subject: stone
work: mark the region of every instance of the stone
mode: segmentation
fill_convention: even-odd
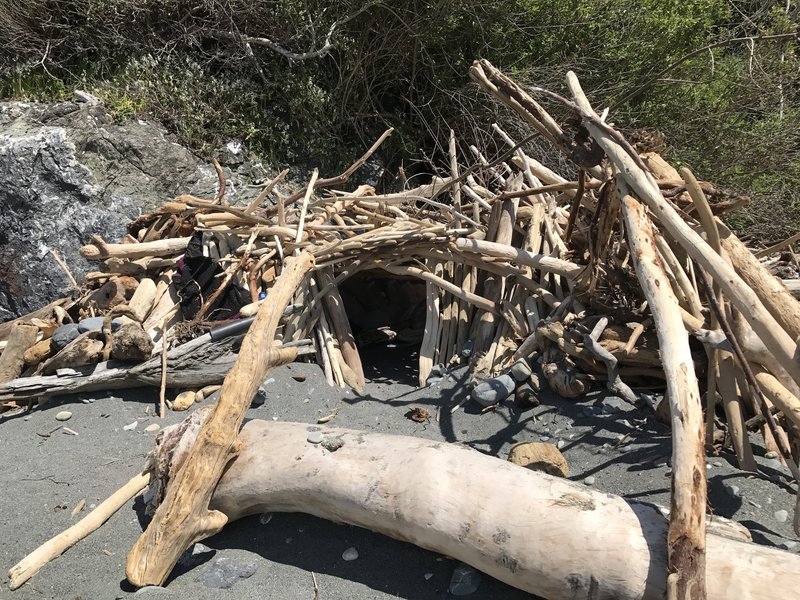
[[[778,458],[778,453],[774,451],[769,451],[765,453],[765,458],[770,459],[774,459]]]
[[[160,425],[157,423],[153,423],[144,428],[144,431],[148,433],[152,433],[157,431],[160,429]]]
[[[126,431],[131,431],[135,430],[138,425],[138,420],[135,421],[127,425],[123,426],[123,430]]]
[[[89,331],[101,331],[102,329],[105,317],[100,316],[95,317],[91,317],[80,320],[78,324],[78,330],[82,333]],[[111,328],[112,332],[118,330],[122,324],[122,321],[118,318],[113,318],[111,324]]]
[[[51,338],[51,345],[54,352],[56,352],[62,349],[69,343],[75,340],[80,334],[78,324],[70,323],[61,326],[56,329]]]
[[[519,358],[512,366],[509,373],[518,383],[522,383],[530,378],[532,373],[531,369],[528,363],[524,358]]]
[[[56,414],[55,419],[58,421],[65,421],[69,420],[72,416],[72,412],[68,411],[64,410],[66,411],[61,411]]]
[[[307,442],[314,444],[320,444],[323,440],[323,435],[321,431],[311,431],[307,437]]]
[[[342,559],[346,561],[351,561],[356,560],[359,556],[357,549],[353,547],[350,547],[345,550],[342,555]]]
[[[565,478],[569,475],[569,469],[567,461],[557,447],[552,444],[539,442],[523,442],[512,447],[509,452],[508,460],[517,465],[536,471],[541,471],[554,476]]]
[[[196,392],[192,391],[184,391],[176,396],[174,400],[166,402],[169,408],[174,411],[184,411],[191,407],[195,403],[196,397]]]
[[[482,580],[482,576],[480,572],[468,565],[461,563],[454,569],[448,589],[449,593],[454,596],[464,596],[472,594],[476,592]]]
[[[205,562],[216,554],[217,551],[199,542],[194,544],[181,555],[177,561],[177,565],[185,569],[190,569],[195,566]]]
[[[781,509],[782,510],[775,511],[774,516],[777,521],[781,523],[787,522],[788,518],[788,511]]]
[[[150,358],[154,347],[153,341],[138,323],[127,323],[112,334],[111,357],[118,360],[143,361]]]
[[[490,406],[502,401],[514,392],[516,386],[516,382],[509,374],[505,374],[498,377],[484,381],[475,387],[471,393],[471,397],[477,402],[483,406]]]
[[[129,221],[158,207],[163,199],[186,193],[204,196],[217,185],[213,167],[202,162],[188,150],[172,142],[163,129],[147,122],[114,123],[100,103],[82,101],[51,104],[0,102],[0,219],[0,322],[27,314],[69,293],[72,284],[50,251],[55,251],[64,261],[78,282],[98,267],[79,256],[78,250],[95,233],[107,241],[116,242],[124,236]]]
[[[262,513],[259,518],[259,522],[263,525],[267,525],[272,519],[273,517],[273,513],[268,512],[266,513]]]
[[[591,486],[595,484],[596,478],[593,476],[587,476],[583,481],[584,485]]]
[[[166,588],[159,586],[149,585],[138,589],[133,595],[135,596],[137,595],[145,597],[161,597],[166,596],[170,593]]]
[[[521,383],[516,387],[515,394],[516,400],[521,404],[527,407],[535,407],[540,405],[539,396],[539,390],[530,385],[529,380]]]
[[[220,557],[215,560],[213,564],[200,575],[198,579],[201,583],[207,587],[217,589],[229,589],[239,580],[248,578],[256,572],[257,568],[257,564],[253,563],[238,563],[227,557]]]
[[[798,542],[792,540],[788,540],[781,543],[780,547],[786,550],[792,551],[793,550],[797,547],[798,543]]]

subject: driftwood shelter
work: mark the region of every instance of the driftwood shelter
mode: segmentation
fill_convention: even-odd
[[[747,430],[758,430],[799,480],[800,446],[800,304],[786,285],[771,275],[763,263],[780,245],[755,255],[721,222],[719,215],[744,201],[667,164],[658,154],[637,152],[608,120],[594,111],[573,75],[567,77],[571,100],[538,88],[525,91],[486,61],[477,61],[470,76],[571,161],[570,173],[556,173],[523,151],[524,140],[513,140],[497,126],[494,132],[507,149],[491,162],[474,146],[469,157],[460,156],[451,136],[449,173],[426,184],[383,195],[366,185],[349,192],[338,190],[392,132],[388,131],[341,176],[321,180],[315,171],[306,186],[287,195],[276,193],[284,171],[248,206],[229,206],[221,170],[219,193],[211,200],[182,195],[133,222],[121,244],[93,238],[81,254],[101,264],[78,293],[0,328],[0,401],[6,410],[27,406],[48,395],[147,384],[166,388],[192,388],[170,403],[175,411],[215,394],[217,403],[160,434],[146,470],[71,529],[47,543],[10,570],[11,588],[18,588],[44,564],[97,527],[132,496],[151,485],[155,518],[128,555],[127,578],[136,586],[163,583],[186,547],[220,530],[227,521],[265,510],[301,511],[362,526],[456,557],[515,586],[547,598],[772,598],[771,589],[798,590],[799,556],[750,543],[739,526],[706,518],[706,449],[729,438],[742,470],[756,470]],[[329,428],[315,440],[305,425],[253,421],[241,429],[245,411],[270,369],[305,354],[315,356],[330,384],[362,389],[365,384],[359,349],[371,339],[413,338],[419,332],[419,383],[424,384],[443,365],[470,364],[474,398],[488,406],[512,393],[532,401],[545,384],[565,398],[578,397],[599,381],[624,400],[656,411],[672,425],[672,499],[668,519],[659,511],[454,446]],[[454,510],[442,504],[465,498],[460,473],[472,472],[472,491],[496,509],[492,515],[475,514],[474,502]],[[530,94],[557,105],[571,116],[561,125]],[[530,500],[523,510],[506,506],[510,489]],[[70,327],[70,322],[100,316],[96,329]],[[385,318],[372,320],[370,300]],[[358,442],[325,447],[336,439]],[[604,536],[585,536],[600,526]]]

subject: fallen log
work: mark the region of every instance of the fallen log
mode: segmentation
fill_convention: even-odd
[[[225,472],[215,490],[210,506],[231,520],[268,511],[307,513],[335,521],[357,525],[459,559],[513,586],[551,600],[582,598],[662,600],[667,586],[667,520],[657,507],[607,494],[502,461],[463,446],[413,438],[306,425],[253,420],[240,431],[241,452]],[[774,600],[776,590],[798,589],[800,582],[800,555],[708,533],[707,582],[709,599]],[[179,470],[201,425],[200,411],[195,411],[191,425],[164,431],[154,462],[159,468],[152,478],[156,502],[170,486],[170,469]],[[322,431],[322,444],[308,442],[309,434]]]

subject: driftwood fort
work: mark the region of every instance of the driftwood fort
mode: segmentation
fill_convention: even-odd
[[[186,547],[219,531],[230,520],[267,510],[301,511],[368,528],[458,558],[514,586],[547,598],[775,598],[774,590],[800,590],[800,556],[752,543],[744,527],[706,515],[706,448],[730,442],[742,470],[756,471],[749,434],[757,432],[800,482],[800,306],[792,288],[769,273],[767,262],[799,237],[753,254],[719,218],[745,201],[668,164],[657,154],[637,151],[603,113],[597,115],[573,74],[566,76],[571,99],[535,87],[524,90],[486,61],[477,61],[469,74],[481,88],[501,101],[570,162],[569,172],[556,173],[523,151],[527,139],[513,139],[496,125],[493,133],[506,150],[490,161],[474,146],[462,157],[451,134],[449,174],[387,195],[365,185],[348,192],[339,189],[392,132],[388,130],[353,166],[337,177],[320,178],[315,170],[306,186],[287,196],[275,193],[284,171],[248,206],[231,206],[221,170],[219,192],[212,200],[183,195],[129,224],[129,235],[118,243],[93,237],[80,253],[99,265],[76,294],[0,327],[0,403],[5,410],[20,409],[55,394],[146,385],[161,388],[161,412],[166,411],[166,388],[189,389],[169,403],[175,411],[212,396],[217,402],[160,434],[145,470],[71,529],[49,541],[10,570],[11,588],[18,588],[50,560],[93,531],[129,499],[150,485],[154,518],[128,555],[126,575],[135,586],[163,583]],[[673,429],[671,504],[666,512],[455,446],[334,428],[324,429],[323,452],[305,425],[252,421],[242,427],[245,412],[269,369],[306,355],[320,364],[329,383],[361,390],[366,383],[358,349],[368,338],[412,338],[419,330],[419,382],[423,385],[440,366],[469,363],[473,398],[488,408],[511,394],[531,403],[544,385],[569,401],[599,382],[625,401],[657,412]],[[364,287],[391,287],[398,326],[370,329],[368,316],[345,309]],[[69,325],[98,316],[96,329]],[[558,108],[560,123],[534,97]],[[511,489],[527,503],[509,506]],[[800,504],[793,525],[800,535]],[[464,473],[473,481],[467,494]]]

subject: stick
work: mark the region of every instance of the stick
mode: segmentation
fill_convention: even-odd
[[[80,248],[80,255],[88,260],[103,260],[109,258],[125,258],[130,260],[158,256],[167,256],[183,252],[187,246],[192,237],[170,238],[150,242],[123,244],[107,244],[98,234],[91,237],[90,244]]]
[[[673,464],[670,520],[668,540],[668,569],[674,584],[675,598],[706,599],[706,548],[705,539],[706,467],[703,449],[703,420],[698,386],[688,340],[678,308],[677,300],[666,283],[667,277],[657,257],[654,233],[644,207],[627,194],[627,185],[618,179],[618,187],[623,195],[621,205],[631,252],[635,257],[635,270],[655,322],[670,401],[673,446],[672,455]]]
[[[149,526],[133,547],[128,556],[126,571],[129,581],[135,586],[162,585],[183,551],[190,545],[221,530],[228,519],[225,515],[207,508],[212,493],[225,467],[236,452],[236,441],[243,418],[258,387],[273,367],[293,360],[297,352],[295,348],[278,350],[273,349],[275,333],[282,313],[298,286],[315,262],[309,253],[303,253],[299,257],[287,259],[285,268],[271,289],[272,302],[262,306],[243,341],[237,360],[224,382],[218,402],[198,435],[198,439]]]
[[[11,568],[9,572],[9,587],[13,590],[17,589],[37,573],[42,567],[96,530],[133,497],[146,488],[150,481],[150,474],[142,473],[134,477],[100,504],[77,523],[40,546]]]

